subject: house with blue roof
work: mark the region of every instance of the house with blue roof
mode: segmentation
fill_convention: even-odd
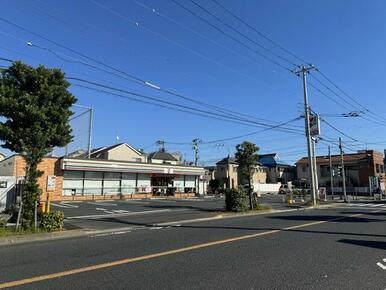
[[[270,154],[263,154],[259,155],[259,163],[268,168],[267,173],[267,183],[287,183],[295,180],[296,176],[295,171],[296,173],[295,167],[288,164],[282,161],[277,153]]]

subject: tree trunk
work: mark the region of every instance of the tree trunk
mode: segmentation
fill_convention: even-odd
[[[38,162],[32,158],[26,158],[26,169],[25,167],[26,175],[25,183],[23,189],[22,201],[23,201],[22,217],[23,219],[22,224],[26,227],[30,227],[33,225],[35,212],[35,204],[38,200],[40,196],[40,189],[37,183],[37,179],[43,174],[37,168]]]

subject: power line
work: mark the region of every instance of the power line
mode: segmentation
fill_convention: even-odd
[[[315,70],[338,90],[342,93],[352,101],[362,108],[364,110],[371,113],[384,121],[386,121],[386,118],[371,111],[360,103],[358,101],[343,90],[327,76],[322,71],[321,73],[320,69],[317,69]]]
[[[227,13],[235,18],[249,28],[268,41],[273,45],[275,46],[271,49],[273,49],[276,47],[280,48],[283,51],[299,60],[300,62],[305,63],[309,63],[309,62],[298,56],[289,50],[285,48],[269,37],[248,23],[240,17],[228,9],[218,1],[216,0],[212,0],[212,2],[213,2],[226,11]]]
[[[272,122],[272,121],[260,118],[227,109],[223,108],[200,101],[194,99],[175,92],[171,90],[162,88],[161,87],[134,75],[123,71],[91,57],[89,57],[80,52],[74,50],[42,36],[20,26],[12,22],[9,22],[19,28],[35,35],[52,43],[68,50],[76,54],[86,58],[110,69],[116,72],[116,73],[110,71],[95,65],[74,58],[70,56],[64,55],[64,57],[50,48],[39,45],[19,39],[21,41],[29,45],[40,49],[45,50],[51,53],[60,59],[67,62],[73,63],[77,63],[120,77],[133,82],[140,85],[163,92],[188,101],[201,105],[205,107],[210,107],[213,109],[222,113],[230,113],[237,117],[239,115],[243,115],[247,117],[265,121]],[[128,76],[124,78],[122,75]],[[1,21],[5,19],[0,18]],[[8,23],[7,19],[6,22]]]
[[[133,82],[140,85],[163,92],[188,101],[201,105],[205,107],[210,107],[215,110],[222,113],[231,113],[235,118],[239,115],[243,115],[247,117],[251,117],[255,119],[270,122],[277,123],[277,122],[255,117],[253,116],[223,108],[200,101],[194,99],[175,92],[169,89],[165,89],[161,87],[134,75],[121,70],[114,67],[103,62],[88,56],[82,53],[68,47],[60,44],[32,31],[10,21],[0,17],[0,20],[15,26],[22,30],[37,36],[58,46],[68,50],[80,56],[88,59],[112,70],[115,71],[115,73],[100,67],[66,55],[63,56],[52,49],[47,47],[42,46],[31,42],[26,42],[20,39],[23,42],[29,45],[49,52],[56,56],[60,59],[72,63],[77,63],[120,77]]]
[[[169,105],[180,107],[186,109],[194,110],[203,113],[218,116],[224,118],[238,121],[252,124],[258,127],[276,127],[281,130],[296,132],[302,132],[296,129],[288,128],[278,128],[282,125],[277,125],[273,126],[269,124],[253,121],[251,120],[234,117],[231,115],[227,115],[213,112],[184,105],[171,102],[146,95],[141,94],[130,91],[109,86],[103,84],[80,78],[74,77],[67,77],[68,80],[78,81],[107,89],[130,94],[139,97],[149,99],[153,101],[160,102]]]
[[[236,42],[247,49],[253,53],[258,55],[263,58],[287,71],[291,71],[292,70],[278,62],[267,56],[259,51],[255,50],[248,45],[236,38],[231,35],[225,31],[199,15],[187,7],[183,5],[175,0],[170,0],[175,4],[194,16],[207,24],[222,34]]]
[[[293,66],[297,66],[298,65],[267,48],[256,41],[237,29],[227,23],[204,7],[193,0],[190,0],[193,4],[201,9],[211,16],[219,22],[239,35],[240,35],[249,41],[268,52],[284,61]],[[268,60],[272,61],[270,58]]]

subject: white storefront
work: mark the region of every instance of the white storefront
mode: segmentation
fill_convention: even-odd
[[[171,195],[181,193],[196,193],[202,195],[206,193],[206,182],[203,177],[205,174],[205,168],[199,167],[180,165],[148,163],[135,162],[69,158],[64,157],[61,161],[61,169],[64,171],[63,176],[63,188],[62,192],[63,196],[119,194],[123,195],[144,193],[156,195]]]

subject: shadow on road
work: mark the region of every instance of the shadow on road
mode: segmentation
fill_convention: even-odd
[[[354,245],[373,248],[384,250],[386,250],[386,242],[374,241],[360,240],[344,239],[340,239],[342,240],[338,240],[337,242]]]

